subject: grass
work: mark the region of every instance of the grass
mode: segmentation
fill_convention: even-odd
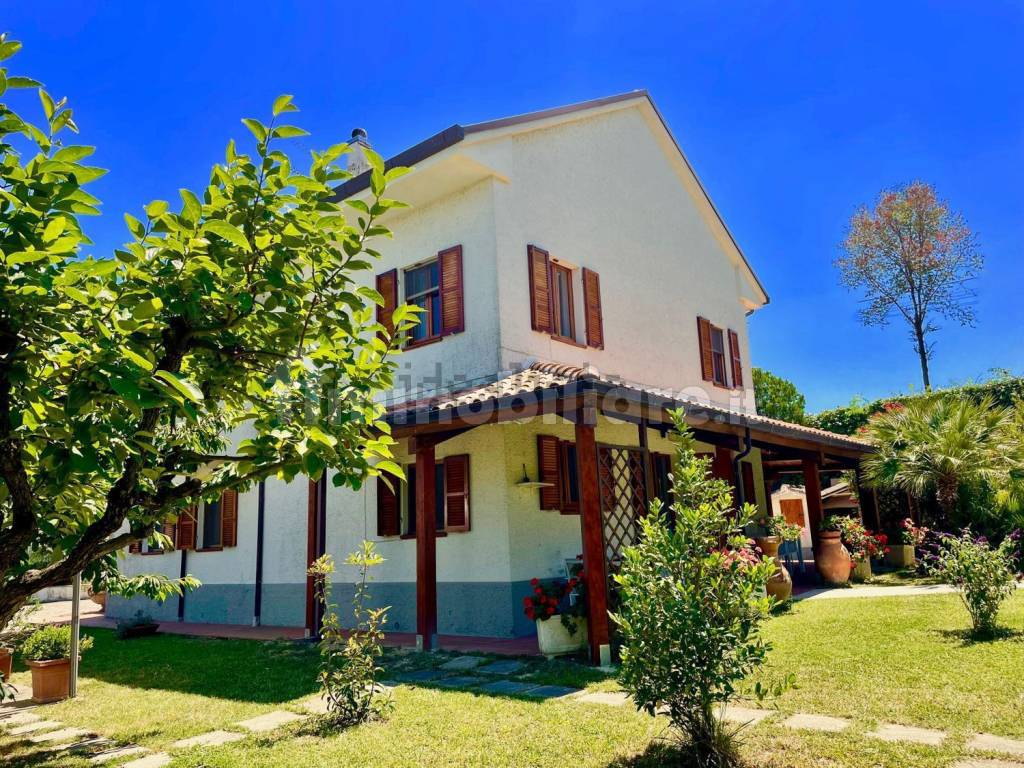
[[[984,732],[1024,739],[1024,631],[1024,593],[1016,594],[1000,618],[1018,632],[984,643],[967,640],[968,620],[955,595],[804,601],[768,622],[765,632],[775,645],[764,678],[795,671],[800,685],[776,702],[782,713],[811,712],[853,718],[854,725],[848,733],[827,735],[785,731],[770,720],[744,731],[744,753],[751,764],[771,766],[947,766],[960,756],[969,733]],[[395,691],[395,709],[390,719],[326,738],[304,735],[298,727],[224,746],[176,752],[174,768],[279,768],[354,765],[379,766],[608,766],[634,768],[668,764],[678,757],[659,740],[666,722],[620,708],[561,701],[543,702],[404,684]],[[116,641],[110,632],[95,629],[96,647],[83,658],[79,699],[46,707],[46,716],[156,749],[178,739],[215,729],[276,708],[294,709],[315,691],[316,650],[308,645],[159,636],[126,642]],[[608,675],[576,663],[531,660],[521,676],[537,682],[604,689],[615,687]],[[884,743],[863,735],[881,721],[947,729],[952,736],[942,748]],[[0,737],[0,752],[12,768],[87,766],[85,758],[29,750],[26,743]],[[387,676],[444,662],[445,656],[388,653]],[[14,682],[28,683],[22,670]]]

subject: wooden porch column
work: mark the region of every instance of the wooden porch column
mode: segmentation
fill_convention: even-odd
[[[435,442],[427,439],[415,439],[410,441],[415,456],[416,478],[416,570],[417,650],[437,650],[436,520],[435,467]]]
[[[648,440],[648,422],[646,418],[641,418],[638,427],[639,446],[643,454],[644,486],[645,495],[644,502],[644,515],[648,512],[651,501],[655,497],[653,476],[652,459],[649,449]]]
[[[588,602],[588,627],[591,661],[596,664],[610,664],[608,600],[608,589],[603,526],[598,479],[598,458],[595,433],[597,410],[592,401],[578,411],[575,426],[583,552]]]
[[[818,549],[820,534],[820,525],[823,519],[823,509],[821,495],[821,488],[818,463],[815,459],[805,457],[802,461],[809,526],[814,550]]]

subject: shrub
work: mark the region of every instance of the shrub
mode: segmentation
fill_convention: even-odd
[[[330,600],[331,587],[330,578],[335,569],[330,555],[321,556],[308,570],[315,580],[317,595],[324,609],[320,645],[320,666],[319,679],[328,708],[325,720],[338,727],[347,727],[385,716],[392,706],[390,696],[378,685],[377,676],[382,670],[377,661],[383,654],[384,626],[389,608],[371,608],[367,606],[369,595],[367,586],[369,569],[385,561],[376,551],[372,542],[364,541],[359,549],[346,557],[345,564],[357,567],[359,576],[353,599],[353,628],[347,631],[341,627],[336,608]]]
[[[46,661],[70,658],[71,648],[71,626],[46,626],[35,631],[23,644],[21,650],[24,659],[35,661]],[[81,636],[79,642],[79,653],[89,650],[93,644],[93,639],[88,636]]]
[[[753,505],[734,511],[730,484],[709,475],[710,460],[697,456],[681,410],[674,413],[676,453],[672,474],[674,529],[669,527],[659,499],[651,503],[650,514],[640,520],[639,542],[624,550],[621,569],[614,578],[620,590],[621,608],[613,617],[620,630],[622,641],[620,682],[640,708],[651,714],[664,709],[677,732],[689,743],[702,765],[733,765],[736,761],[735,729],[724,725],[715,711],[736,696],[739,682],[763,663],[770,646],[759,634],[759,625],[773,606],[764,589],[775,568],[773,561],[760,562],[749,539],[739,533],[754,517]],[[764,694],[759,683],[754,693]]]
[[[991,636],[997,628],[997,617],[1001,604],[1012,595],[1015,588],[1015,579],[1011,563],[1012,540],[1007,539],[997,548],[991,547],[986,539],[973,536],[969,530],[965,530],[958,536],[948,535],[943,538],[937,555],[931,563],[931,573],[943,581],[956,587],[971,617],[974,635],[981,637]]]

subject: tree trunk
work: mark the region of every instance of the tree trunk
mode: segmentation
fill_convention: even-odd
[[[918,322],[914,327],[915,343],[919,357],[923,382],[924,387],[926,391],[931,391],[930,377],[928,363],[928,356],[925,341],[924,331],[922,323]]]

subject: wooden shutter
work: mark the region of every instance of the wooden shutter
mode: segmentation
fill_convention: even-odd
[[[594,348],[603,349],[604,345],[602,307],[600,289],[600,279],[598,273],[583,267],[582,272],[584,305],[587,345]]]
[[[169,520],[164,522],[161,527],[161,532],[171,540],[171,549],[176,548],[176,524],[172,521]]]
[[[195,549],[196,542],[197,518],[197,506],[190,506],[179,516],[178,527],[178,533],[176,545],[177,549],[181,550],[188,549]]]
[[[731,360],[732,374],[732,381],[733,387],[739,388],[743,387],[743,375],[739,341],[737,333],[731,329],[728,330],[729,348]]]
[[[530,299],[531,303],[531,323],[534,330],[550,333],[554,333],[549,254],[547,252],[530,244],[528,250]]]
[[[232,547],[237,546],[238,508],[238,492],[234,490],[225,490],[222,494],[220,501],[221,509],[221,547]]]
[[[397,536],[400,532],[400,523],[399,500],[394,490],[388,485],[388,481],[383,477],[378,476],[377,481],[377,535],[381,537]],[[398,483],[397,479],[390,478],[392,483]]]
[[[462,253],[461,245],[439,252],[438,259],[439,288],[441,307],[441,336],[465,331],[464,314],[464,299]]]
[[[697,321],[702,378],[707,381],[714,381],[714,367],[711,334],[711,323],[707,319],[698,316]]]
[[[539,481],[553,484],[540,488],[540,509],[545,510],[559,510],[561,505],[561,467],[559,438],[548,435],[537,435],[538,455]]]
[[[398,301],[398,283],[397,270],[393,269],[376,275],[376,289],[382,296],[384,300],[383,306],[377,305],[376,316],[377,321],[385,327],[390,335],[394,335],[394,327],[392,316],[397,307]]]
[[[130,554],[137,554],[141,553],[142,547],[142,543],[139,539],[129,544],[128,550]]]
[[[756,489],[754,480],[753,465],[745,461],[741,463],[741,470],[744,501],[753,505],[757,506]]]
[[[443,461],[444,471],[445,526],[447,532],[470,531],[470,495],[469,454],[447,456]]]

